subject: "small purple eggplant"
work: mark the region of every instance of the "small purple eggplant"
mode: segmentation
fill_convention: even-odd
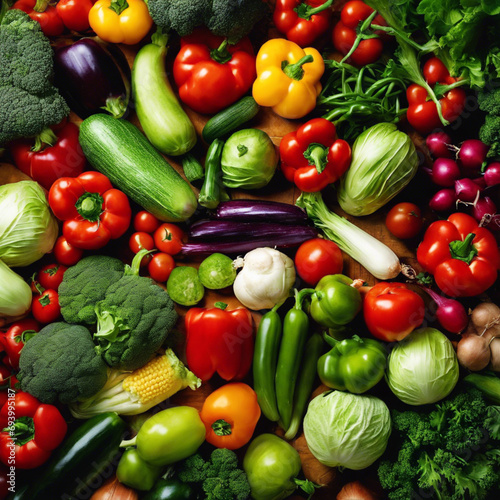
[[[91,38],[83,38],[71,45],[63,46],[56,49],[54,60],[55,83],[70,107],[80,118],[84,119],[91,115],[104,110],[117,118],[123,117],[128,110],[130,99],[130,70],[125,57],[119,49],[104,46]]]

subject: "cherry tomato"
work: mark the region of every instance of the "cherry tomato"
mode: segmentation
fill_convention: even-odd
[[[175,262],[172,256],[164,252],[160,252],[153,255],[148,265],[148,271],[151,278],[156,281],[161,283],[166,282],[171,272],[175,266]]]
[[[60,308],[57,291],[50,289],[46,289],[43,293],[35,296],[32,302],[32,313],[34,318],[41,323],[51,323],[60,317]]]
[[[68,29],[76,31],[85,31],[90,28],[89,19],[89,13],[93,5],[92,0],[60,0],[56,5],[56,9],[59,16],[62,20],[64,24]]]
[[[160,222],[154,215],[149,212],[145,210],[140,210],[135,216],[133,222],[134,229],[139,232],[154,233],[156,229],[160,226]]]
[[[53,289],[57,291],[59,286],[62,281],[64,273],[67,269],[67,266],[61,264],[55,263],[51,263],[53,264],[48,264],[42,267],[37,274],[37,279],[39,284],[45,289]]]
[[[432,88],[437,82],[441,83],[445,82],[450,73],[444,64],[438,57],[432,57],[427,60],[423,67],[423,75],[426,81]]]
[[[136,254],[143,249],[149,250],[153,250],[155,246],[154,241],[152,236],[145,232],[139,231],[132,234],[129,240],[129,247],[132,252]],[[141,267],[148,265],[152,258],[151,253],[142,258],[141,263]]]
[[[295,265],[298,275],[307,283],[313,286],[317,284],[322,277],[333,274],[341,274],[343,266],[343,259],[341,251],[337,244],[332,241],[321,238],[314,238],[301,244],[298,249],[295,256]]]
[[[464,109],[465,105],[466,97],[465,91],[461,88],[454,88],[447,92],[444,97],[440,100],[441,104],[442,112],[444,118],[450,122],[452,122],[458,118]]]
[[[388,342],[399,341],[411,333],[414,329],[422,324],[425,313],[425,305],[422,297],[408,288],[404,283],[390,282],[379,282],[366,293],[363,303],[363,311],[364,319],[368,329],[372,335],[380,340]]]
[[[54,255],[57,261],[61,264],[67,266],[71,266],[76,264],[82,258],[84,253],[82,249],[75,247],[68,242],[64,236],[60,236],[56,241],[53,250]]]
[[[389,211],[386,217],[385,222],[387,228],[395,237],[402,239],[414,238],[421,230],[423,225],[423,221],[420,208],[415,204],[408,202],[402,202],[393,206]]]
[[[171,255],[175,255],[180,252],[183,244],[184,232],[179,226],[171,223],[162,223],[154,233],[154,243],[156,248],[162,252],[167,253]]]

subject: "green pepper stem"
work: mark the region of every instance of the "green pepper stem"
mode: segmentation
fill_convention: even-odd
[[[327,9],[332,5],[334,0],[326,0],[324,3],[316,7],[312,7],[305,2],[301,2],[297,7],[293,9],[297,14],[300,19],[310,20],[311,17]]]
[[[128,440],[122,440],[120,444],[119,445],[120,448],[123,448],[132,447],[136,445],[137,435],[133,438]]]
[[[120,15],[125,9],[129,8],[129,5],[126,0],[112,0],[110,5],[108,8],[110,9],[118,15]]]
[[[225,436],[230,435],[232,434],[232,430],[231,426],[228,422],[223,419],[219,419],[214,422],[213,422],[211,426],[214,431],[215,434],[219,436]]]
[[[294,289],[295,304],[294,307],[295,309],[302,310],[302,305],[305,298],[316,293],[317,293],[315,289],[306,288],[299,291],[296,289]]]
[[[226,38],[220,45],[217,49],[210,50],[210,57],[216,62],[220,64],[224,64],[228,62],[233,58],[227,47],[228,41]]]
[[[36,0],[36,2],[33,8],[34,11],[40,13],[44,13],[49,5],[49,0]]]
[[[473,240],[475,237],[475,233],[469,233],[463,241],[457,240],[450,242],[449,246],[452,258],[458,259],[470,264],[474,257],[478,254],[478,250],[473,244]]]
[[[312,54],[307,54],[294,64],[290,64],[287,60],[282,61],[282,70],[285,74],[287,76],[292,79],[299,81],[303,78],[304,72],[303,65],[314,61]]]
[[[34,439],[35,433],[35,427],[34,423],[33,418],[29,417],[20,417],[15,420],[12,425],[3,429],[3,432],[8,432],[12,439],[15,444],[19,446],[22,446]]]
[[[161,27],[157,27],[156,31],[152,34],[151,39],[151,43],[158,46],[163,48],[167,46],[169,38],[169,33],[164,31]]]
[[[52,147],[56,144],[58,139],[56,135],[51,128],[46,128],[39,134],[35,138],[35,144],[30,150],[34,152],[39,152],[46,146]]]
[[[310,165],[314,165],[319,175],[321,174],[325,169],[328,162],[327,157],[329,148],[321,144],[317,143],[311,143],[303,154],[304,158],[308,161]]]

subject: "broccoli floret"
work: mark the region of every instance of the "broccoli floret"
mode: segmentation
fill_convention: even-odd
[[[58,123],[69,114],[69,108],[66,103],[52,83],[53,73],[53,54],[49,40],[42,32],[39,23],[20,10],[14,9],[6,12],[0,23],[0,146],[20,137],[34,137],[51,125]]]
[[[484,124],[480,127],[479,134],[479,139],[486,144],[490,146],[487,156],[490,158],[492,158],[500,156],[500,117],[492,114],[485,115],[485,120]]]
[[[56,322],[46,326],[25,344],[21,352],[18,377],[23,391],[30,393],[44,403],[54,404],[58,401],[63,404],[67,404],[93,396],[104,386],[107,380],[107,366],[96,352],[90,331],[86,327],[79,325],[73,325],[63,322]]]
[[[200,453],[196,453],[182,462],[177,472],[177,476],[182,482],[191,483],[198,483],[204,493],[205,500],[244,500],[250,497],[250,486],[245,472],[239,467],[238,458],[235,452],[231,450],[223,448],[218,448],[212,451],[209,460],[205,460]]]
[[[124,263],[117,258],[101,255],[92,255],[82,259],[76,264],[67,269],[58,290],[61,313],[66,322],[73,323],[95,324],[98,320],[94,310],[96,303],[104,299],[107,289],[124,275]]]
[[[126,274],[108,288],[104,299],[96,304],[96,311],[98,322],[98,330],[93,337],[99,342],[98,350],[110,367],[125,370],[134,370],[146,364],[163,344],[178,318],[173,302],[167,292],[159,286],[150,278],[137,276],[133,274]]]
[[[500,116],[500,88],[498,87],[488,91],[480,91],[477,96],[477,100],[478,104],[480,110],[485,112],[491,115]]]
[[[194,2],[190,0],[149,0],[148,5],[151,16],[156,25],[167,31],[174,30],[181,36],[189,35],[197,26],[207,26],[214,34],[230,38],[230,42],[236,42],[241,38],[249,33],[253,27],[265,14],[268,8],[268,4],[262,0],[198,0]]]

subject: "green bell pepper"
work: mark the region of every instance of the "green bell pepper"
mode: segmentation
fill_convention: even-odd
[[[301,470],[301,462],[299,454],[289,443],[274,434],[264,433],[252,440],[243,458],[243,468],[247,476],[251,489],[251,495],[254,500],[280,500],[288,497],[299,487],[311,496],[317,486],[310,481],[297,479],[298,474]]]
[[[116,472],[117,478],[122,484],[137,490],[148,491],[153,487],[160,476],[162,471],[162,467],[149,464],[141,458],[135,448],[127,448],[120,459]]]
[[[136,446],[139,456],[151,465],[165,466],[174,463],[194,454],[205,440],[206,430],[198,412],[195,408],[187,406],[177,406],[158,412],[145,421],[134,438],[121,443],[120,447]]]
[[[320,357],[317,364],[318,374],[322,383],[333,389],[359,394],[366,392],[374,386],[383,378],[387,362],[387,352],[382,343],[374,339],[362,338],[356,335],[350,338],[338,341],[325,334],[324,339],[333,347],[330,351]]]
[[[355,281],[344,275],[337,274],[324,276],[317,284],[311,297],[310,314],[313,319],[321,325],[334,330],[339,330],[352,321],[361,309],[362,305],[362,299],[359,290],[352,285]]]

